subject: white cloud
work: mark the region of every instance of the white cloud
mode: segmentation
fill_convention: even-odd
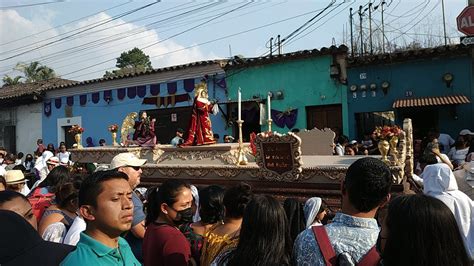
[[[140,48],[160,41],[160,37],[155,30],[145,28],[141,26],[121,20],[116,20],[98,27],[85,34],[72,37],[62,42],[7,60],[0,62],[0,76],[7,74],[12,75],[18,74],[9,70],[18,62],[28,62],[36,60],[56,70],[56,72],[64,78],[83,80],[101,77],[105,71],[115,68],[115,58],[119,56],[121,52],[129,50],[135,47]],[[203,53],[200,48],[196,47],[173,53],[170,52],[182,49],[193,44],[180,44],[171,39],[158,44],[144,50],[145,53],[151,57],[152,65],[156,68],[217,58],[213,52]],[[51,27],[51,19],[54,14],[53,12],[45,12],[46,16],[43,20],[39,16],[35,16],[30,20],[11,10],[0,11],[0,43],[3,44]],[[54,38],[36,45],[41,45],[58,39],[59,34],[112,18],[107,14],[101,13],[85,20],[32,36],[20,41],[0,46],[0,53],[11,50],[49,38]],[[84,51],[74,52],[73,47],[93,41],[97,41],[106,37],[101,42],[117,38],[117,41],[87,47]],[[132,36],[119,34],[130,30],[143,32]],[[69,52],[50,58],[45,58],[52,54],[64,50]],[[0,55],[0,59],[16,54],[22,50]],[[110,59],[114,59],[103,64],[91,66]],[[103,31],[91,33],[103,29]]]

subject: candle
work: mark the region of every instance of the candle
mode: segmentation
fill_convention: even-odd
[[[272,119],[271,118],[271,93],[269,92],[267,96],[267,103],[268,113],[267,117],[268,115],[268,120]]]
[[[241,119],[241,89],[239,86],[238,95],[238,121],[242,120]]]

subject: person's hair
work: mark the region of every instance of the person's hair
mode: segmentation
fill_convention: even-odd
[[[388,214],[385,221],[387,228],[387,237],[384,250],[382,256],[384,264],[388,266],[397,265],[470,265],[470,261],[454,216],[448,207],[441,201],[435,198],[421,194],[407,195],[398,197],[390,202],[388,209]],[[405,249],[401,252],[401,247],[411,247]]]
[[[20,198],[26,201],[27,202],[29,202],[28,198],[22,194],[18,192],[10,190],[6,190],[4,191],[0,191],[0,208],[7,202],[8,202],[16,198]]]
[[[324,211],[330,211],[328,206],[324,200],[322,200],[321,203],[320,209],[318,210],[317,215],[323,212]]]
[[[47,148],[47,150],[49,150],[53,152],[54,155],[54,148],[55,148],[53,143],[48,143]],[[50,146],[51,148],[53,150],[50,150]]]
[[[8,187],[7,186],[6,181],[3,175],[2,177],[0,174],[0,183],[3,184],[4,188]]]
[[[27,154],[25,158],[26,161],[26,157],[27,159],[29,155],[32,160],[34,159],[34,158],[32,154]]]
[[[71,201],[78,198],[78,196],[80,188],[80,181],[75,182],[71,180],[69,180],[69,181],[59,186],[56,193],[55,194],[56,204],[57,202],[59,208],[66,208]]]
[[[228,265],[247,265],[251,266],[264,265],[290,265],[291,245],[288,228],[288,223],[285,212],[280,203],[270,195],[259,195],[254,197],[248,204],[244,214],[239,238],[239,242],[235,250],[231,253]]]
[[[38,139],[37,142],[38,144],[42,144],[43,142],[43,140],[42,139]]]
[[[288,220],[289,231],[291,239],[292,244],[296,238],[305,228],[305,221],[303,207],[304,205],[294,198],[286,198],[283,204],[284,209]]]
[[[23,158],[24,154],[23,152],[19,152],[17,155],[17,159],[19,159]]]
[[[236,218],[241,218],[247,205],[250,201],[253,195],[251,189],[250,185],[242,182],[239,185],[229,188],[226,192],[224,196],[223,201],[225,208],[225,217]]]
[[[210,186],[206,187],[199,191],[199,212],[202,222],[206,224],[213,224],[224,219],[224,209],[223,200],[225,191],[222,187],[215,185]]]
[[[14,170],[19,170],[23,172],[24,174],[26,171],[25,165],[24,167],[21,163],[20,165],[16,165],[11,169]]]
[[[99,142],[99,144],[105,143],[106,142],[105,139],[100,139]]]
[[[295,128],[291,129],[291,132],[294,133],[299,133],[300,131],[300,129],[298,128]]]
[[[4,158],[6,162],[7,160],[10,161],[14,162],[16,159],[16,155],[12,153],[8,153]]]
[[[385,163],[378,159],[370,157],[366,157],[356,161],[349,166],[344,180],[343,187],[347,192],[350,203],[360,212],[368,212],[372,210],[382,203],[389,193],[392,185],[392,175],[389,168]]]
[[[145,224],[147,225],[155,221],[159,216],[161,212],[161,204],[165,203],[170,207],[176,202],[179,192],[184,188],[190,189],[190,185],[183,180],[175,179],[170,179],[162,183],[162,185],[156,188],[152,189],[148,196],[146,207],[146,215]]]
[[[70,179],[70,172],[68,168],[64,166],[59,165],[51,170],[51,171],[47,176],[38,186],[41,187],[50,187],[50,192],[55,193],[57,189],[58,186],[62,185],[65,181]]]
[[[435,154],[431,153],[425,153],[420,157],[419,162],[419,163],[424,164],[430,165],[438,163],[437,159]]]
[[[102,193],[103,189],[102,183],[109,180],[118,179],[123,179],[128,181],[128,176],[124,173],[119,171],[115,170],[98,171],[85,178],[82,182],[80,188],[78,197],[79,205],[80,206],[86,205],[90,205],[96,207],[97,205],[97,198],[100,193]]]

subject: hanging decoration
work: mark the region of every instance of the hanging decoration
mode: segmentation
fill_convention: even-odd
[[[94,93],[92,93],[91,98],[92,98],[92,102],[95,104],[97,104],[99,102],[100,98],[100,93],[98,92]]]
[[[55,106],[57,109],[61,108],[62,103],[61,98],[57,98],[56,100],[55,98]]]
[[[150,86],[150,94],[154,96],[158,95],[160,92],[160,84],[153,84],[151,85]]]
[[[221,79],[216,81],[215,84],[221,88],[226,90],[227,92],[227,87],[225,77]]]
[[[118,89],[117,92],[117,97],[119,100],[123,100],[125,98],[126,94],[126,88],[120,88],[122,89]]]
[[[137,91],[137,87],[128,87],[127,90],[127,94],[128,98],[133,99],[136,97]]]
[[[143,98],[146,94],[146,86],[144,85],[140,85],[142,86],[137,86],[137,94],[139,98]]]
[[[51,114],[51,101],[47,102],[44,102],[44,113],[48,118]]]
[[[296,123],[297,119],[298,110],[296,109],[291,109],[291,108],[285,111],[280,111],[273,109],[271,109],[271,116],[274,124],[281,128],[285,128],[285,125],[290,129],[294,127]]]
[[[66,104],[69,106],[73,106],[74,104],[74,96],[68,96],[66,99]]]
[[[104,101],[109,102],[112,100],[112,92],[111,90],[107,90],[103,92],[103,97]]]
[[[177,82],[169,82],[171,83],[167,83],[167,86],[168,94],[175,94],[177,91]]]
[[[174,95],[158,97],[147,97],[143,99],[142,104],[152,105],[156,105],[158,107],[162,106],[166,107],[169,105],[174,106],[176,103],[188,101],[192,98],[186,93],[184,94]]]
[[[86,104],[87,102],[87,94],[84,94],[79,96],[80,104],[82,106]]]
[[[195,84],[195,80],[193,79],[185,79],[184,82],[184,90],[187,92],[192,92],[194,89]]]

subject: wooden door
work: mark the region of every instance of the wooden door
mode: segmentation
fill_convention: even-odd
[[[330,128],[334,131],[342,129],[342,105],[337,104],[337,105],[310,106],[306,106],[307,124],[307,129],[309,130],[315,127],[319,129]]]
[[[156,137],[158,142],[162,144],[170,144],[171,139],[175,137],[177,128],[181,128],[186,131],[188,127],[189,122],[191,118],[192,110],[192,106],[187,107],[181,107],[162,109],[146,110],[148,116],[156,119],[155,128]]]

